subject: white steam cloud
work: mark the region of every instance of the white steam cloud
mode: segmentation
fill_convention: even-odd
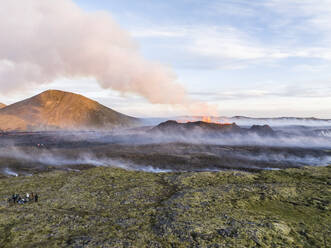
[[[182,85],[176,82],[176,76],[173,71],[159,64],[148,61],[141,56],[137,45],[127,32],[120,27],[112,18],[109,13],[100,11],[96,12],[87,12],[83,10],[70,0],[31,0],[27,1],[13,0],[0,0],[1,7],[0,12],[0,91],[5,92],[27,88],[36,85],[49,83],[59,78],[69,78],[94,77],[102,87],[106,89],[110,88],[122,92],[129,92],[138,94],[144,97],[152,103],[163,104],[177,104],[185,106],[191,111],[194,104],[190,99]],[[197,102],[195,107],[199,109],[207,107]],[[206,110],[210,112],[210,106]],[[197,111],[194,107],[192,112]]]
[[[132,162],[121,159],[115,159],[109,158],[105,156],[99,157],[92,153],[79,153],[77,157],[73,158],[63,155],[59,153],[49,151],[35,152],[36,153],[27,152],[16,147],[11,147],[9,148],[0,148],[0,157],[12,158],[27,162],[38,163],[45,165],[49,165],[65,169],[66,168],[71,165],[87,165],[109,167],[121,168],[126,170],[141,171],[153,173],[162,173],[171,172],[172,170],[167,169],[163,169],[150,165],[139,165]],[[5,167],[3,170],[0,163],[0,176],[2,171],[2,173],[9,176],[17,176],[20,175],[11,168]]]

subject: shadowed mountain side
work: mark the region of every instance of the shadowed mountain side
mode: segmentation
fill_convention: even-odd
[[[188,135],[197,134],[206,135],[229,134],[243,134],[254,133],[260,135],[274,135],[276,134],[270,126],[266,125],[263,126],[255,125],[248,129],[239,127],[236,123],[228,124],[209,123],[201,121],[194,122],[180,123],[173,121],[166,121],[151,129],[151,132],[167,134],[184,135]]]
[[[262,125],[264,126],[258,125],[254,125],[248,130],[251,132],[252,132],[263,135],[274,135],[275,133],[271,127],[267,125]]]
[[[156,132],[173,133],[179,133],[183,134],[183,133],[195,131],[214,132],[240,132],[241,128],[234,123],[232,124],[225,124],[227,125],[219,124],[209,123],[201,121],[193,122],[181,123],[174,121],[170,120],[162,123],[152,129],[152,131]]]
[[[0,103],[0,109],[1,109],[5,107],[6,107],[6,105],[2,103]]]
[[[111,129],[117,127],[131,127],[136,125],[139,123],[139,119],[124,115],[102,105],[97,102],[80,95],[72,93],[55,90],[48,90],[36,96],[8,106],[0,110],[0,129],[5,130],[44,130],[67,129],[87,129],[91,130],[100,129]]]

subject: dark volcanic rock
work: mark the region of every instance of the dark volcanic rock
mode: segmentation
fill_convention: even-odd
[[[254,125],[248,130],[251,132],[258,133],[256,134],[263,135],[274,135],[275,133],[273,129],[268,125],[264,125],[262,126],[258,125]]]
[[[155,132],[159,132],[169,134],[181,134],[183,135],[197,133],[205,134],[220,133],[239,133],[243,131],[244,130],[235,124],[236,123],[230,124],[225,124],[209,123],[201,121],[194,122],[180,123],[170,120],[165,122],[164,122],[155,127],[150,131]]]
[[[262,126],[256,125],[252,126],[250,129],[244,128],[239,127],[236,123],[228,124],[209,123],[201,121],[193,122],[181,123],[171,120],[164,122],[153,128],[152,128],[151,132],[174,135],[212,135],[235,134],[245,134],[254,133],[260,135],[274,135],[275,133],[271,127],[267,125]]]

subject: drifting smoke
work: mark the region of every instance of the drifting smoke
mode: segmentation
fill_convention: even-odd
[[[176,76],[173,71],[159,64],[147,61],[141,56],[137,45],[130,36],[128,32],[124,31],[112,18],[108,13],[100,11],[91,13],[82,10],[70,0],[31,0],[27,1],[13,0],[0,0],[0,31],[1,35],[0,44],[0,91],[5,92],[26,88],[31,88],[31,86],[49,83],[59,78],[94,77],[102,87],[106,89],[110,88],[124,93],[129,92],[138,94],[144,97],[152,103],[163,104],[176,104],[184,106],[193,113],[205,108],[202,104],[193,102],[188,96],[183,86],[176,82]],[[216,111],[213,107],[211,114]],[[211,107],[207,105],[207,111]]]
[[[8,168],[5,168],[4,170],[3,168],[3,174],[10,176],[15,176],[16,177],[20,175]]]
[[[96,133],[92,132],[80,133],[52,133],[52,139],[47,132],[44,138],[42,133],[36,135],[34,139],[29,136],[25,138],[20,135],[17,141],[6,142],[4,138],[0,143],[0,174],[8,176],[29,175],[39,171],[46,171],[51,169],[70,170],[89,168],[93,166],[114,167],[130,170],[158,173],[166,172],[193,171],[219,171],[225,169],[239,169],[243,170],[260,169],[270,170],[308,165],[315,166],[325,166],[331,164],[331,141],[329,137],[281,134],[274,136],[261,136],[257,134],[210,136],[203,132],[195,130],[193,135],[173,135],[158,133],[147,133],[139,131],[135,134],[130,132],[116,133]],[[40,148],[35,147],[36,142],[47,142]],[[30,140],[34,140],[30,146],[25,146]],[[54,138],[58,138],[58,142],[54,143]]]
[[[46,171],[54,169],[67,170],[73,170],[90,168],[94,166],[115,167],[124,169],[157,173],[164,172],[205,171],[218,171],[226,169],[253,170],[259,170],[263,169],[270,170],[297,167],[308,165],[313,166],[326,166],[331,164],[331,140],[329,134],[329,126],[322,128],[306,127],[300,132],[288,132],[287,126],[283,131],[279,126],[279,130],[271,135],[263,135],[253,132],[216,134],[218,133],[209,133],[202,129],[193,129],[188,133],[156,132],[154,128],[141,129],[119,130],[112,132],[54,132],[19,134],[13,134],[4,135],[0,141],[0,175],[12,176],[19,175],[29,175],[39,171]]]
[[[33,169],[33,166],[37,168],[39,163],[43,166],[47,165],[60,168],[65,169],[71,170],[69,166],[80,165],[86,165],[97,166],[110,167],[121,168],[127,170],[141,171],[153,173],[162,173],[171,172],[171,170],[158,168],[154,166],[148,165],[139,165],[132,162],[121,159],[115,159],[104,156],[100,157],[92,153],[84,152],[78,154],[74,157],[67,156],[58,152],[54,151],[35,151],[31,153],[31,151],[28,152],[16,147],[9,147],[11,148],[0,149],[0,157],[4,157],[8,159],[15,159],[29,164],[30,169]],[[3,175],[13,176],[18,176],[19,174],[12,169],[6,167],[1,170],[0,167],[0,175],[2,171]],[[20,172],[21,174],[30,175],[25,172]],[[21,168],[17,168],[18,170]]]

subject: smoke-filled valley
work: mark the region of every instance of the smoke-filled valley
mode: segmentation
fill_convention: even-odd
[[[302,127],[290,126],[273,128],[266,125],[257,125],[250,127],[241,127],[234,124],[220,124],[201,122],[180,123],[173,121],[168,121],[153,127],[149,126],[129,129],[119,129],[111,131],[88,131],[14,132],[2,133],[0,143],[0,173],[5,176],[29,175],[40,172],[52,170],[81,170],[97,166],[116,167],[132,170],[152,172],[170,172],[236,170],[254,171],[261,170],[273,170],[311,165],[316,166],[325,166],[331,163],[331,141],[329,127]]]

